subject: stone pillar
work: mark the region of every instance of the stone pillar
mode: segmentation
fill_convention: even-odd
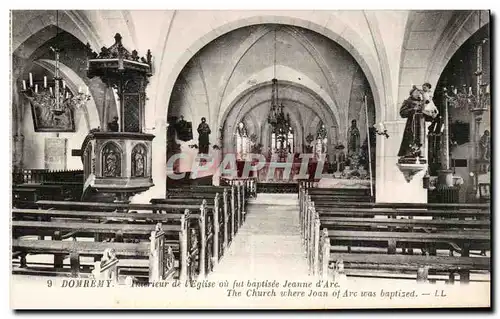
[[[156,136],[152,141],[152,175],[154,186],[142,193],[135,195],[131,200],[132,203],[148,203],[153,198],[166,198],[167,176],[167,171],[166,167],[167,161],[167,148],[166,150],[167,143],[166,136],[167,128],[166,119],[156,121],[155,129],[147,132]]]
[[[401,143],[406,121],[406,120],[393,121],[383,122],[390,137],[388,138],[382,135],[377,135],[376,158],[376,202],[382,202],[395,203],[399,202],[410,203],[427,203],[427,189],[423,189],[423,177],[427,169],[424,169],[414,175],[411,181],[407,182],[403,174],[397,166],[398,158],[397,154]]]

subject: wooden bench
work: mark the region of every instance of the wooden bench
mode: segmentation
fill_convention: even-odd
[[[165,213],[167,217],[164,222],[178,222],[182,212],[188,208],[191,212],[188,219],[190,227],[191,237],[196,238],[200,237],[198,242],[200,254],[199,270],[201,278],[206,276],[207,271],[212,268],[208,266],[214,263],[216,249],[214,247],[214,226],[207,213],[208,209],[205,202],[200,205],[176,204],[138,204],[116,203],[69,202],[39,201],[36,203],[41,207],[47,208],[51,207],[61,208],[78,209],[82,210],[89,209],[117,210],[122,212],[143,211],[148,211],[159,216]],[[143,220],[145,213],[135,214],[128,213],[128,219]]]
[[[37,203],[40,208],[51,208],[47,211],[39,210],[14,210],[13,213],[16,219],[20,216],[26,219],[29,215],[38,220],[50,220],[55,217],[66,218],[83,218],[87,220],[93,219],[101,223],[108,221],[119,220],[130,224],[159,222],[166,223],[179,223],[183,212],[187,209],[195,213],[189,214],[188,223],[190,230],[189,236],[195,238],[199,247],[199,268],[200,276],[205,277],[207,268],[207,262],[212,260],[212,252],[216,249],[206,249],[213,246],[213,227],[207,219],[206,209],[205,205],[163,205],[141,204],[111,203],[73,202],[45,201],[38,201]],[[123,212],[130,212],[135,210],[146,210],[152,212],[135,214]],[[75,232],[71,232],[62,236],[63,238],[74,237]],[[94,236],[98,241],[100,237],[97,232]],[[110,212],[110,210],[118,210],[118,212]],[[164,215],[167,211],[169,215]]]
[[[227,205],[224,205],[224,198],[227,199],[227,191],[226,196],[222,196],[218,193],[216,193],[213,199],[175,198],[167,198],[169,199],[157,198],[151,199],[151,203],[155,205],[161,204],[174,205],[184,204],[193,205],[206,205],[208,217],[209,221],[213,219],[213,233],[216,234],[213,239],[214,240],[213,249],[214,247],[212,264],[216,265],[234,237],[233,228],[229,221],[231,216]]]
[[[318,243],[312,246],[320,248],[314,251],[312,259],[313,272],[328,277],[328,268],[330,264],[345,260],[337,257],[338,252],[332,251],[332,246],[338,244],[352,244],[368,245],[382,243],[387,246],[389,255],[398,257],[381,259],[378,254],[366,254],[360,257],[350,259],[359,263],[374,263],[378,261],[386,269],[395,269],[404,265],[404,269],[410,269],[416,265],[429,267],[435,269],[439,265],[439,269],[454,275],[455,272],[459,272],[461,282],[468,283],[470,279],[470,270],[489,270],[489,257],[470,258],[468,253],[472,249],[490,249],[490,243],[491,237],[489,232],[474,233],[468,232],[461,232],[435,233],[427,234],[417,233],[358,231],[337,231],[324,228]],[[450,242],[460,245],[462,249],[461,257],[449,256],[409,256],[394,255],[396,246],[409,242],[415,244],[422,245],[426,243],[434,245],[438,248],[447,246]],[[409,266],[401,262],[408,256],[407,260],[411,261]],[[471,259],[478,259],[478,264],[473,263]],[[357,256],[361,254],[347,254]],[[418,271],[422,271],[420,266]],[[321,265],[318,264],[321,259]],[[478,268],[473,268],[478,265]]]
[[[78,277],[82,275],[80,261],[80,256],[105,256],[102,260],[95,263],[93,275],[97,278],[110,279],[117,283],[120,265],[118,258],[149,259],[149,281],[167,280],[174,277],[175,271],[175,260],[174,251],[179,251],[179,259],[187,262],[179,262],[179,278],[183,280],[194,279],[193,270],[188,266],[191,260],[196,258],[196,248],[190,240],[187,229],[186,214],[183,218],[180,226],[162,225],[161,223],[154,225],[147,225],[139,229],[127,228],[126,233],[135,234],[141,234],[150,233],[149,241],[136,243],[67,241],[49,240],[31,240],[13,239],[12,244],[13,251],[21,252],[21,268],[12,270],[21,274],[27,265],[25,258],[26,254],[52,254],[56,263],[60,256],[69,255],[72,277]],[[15,221],[13,227],[17,229],[24,229],[39,230],[38,234],[57,229],[75,230],[80,228],[85,229],[92,228],[95,232],[123,231],[125,230],[117,225],[106,225],[87,223],[76,223],[63,225],[56,222],[45,222],[38,225],[32,222]],[[179,232],[179,241],[172,241],[167,235],[171,232]],[[30,274],[44,274],[44,271],[36,270],[26,272]],[[56,270],[63,267],[62,262],[53,264]]]
[[[82,189],[82,184],[78,185],[66,184],[62,183],[52,184],[39,184],[33,183],[29,184],[22,184],[13,186],[13,193],[16,198],[16,194],[35,194],[30,196],[26,199],[34,201],[39,200],[73,200],[77,198],[81,195]]]
[[[246,196],[245,187],[241,184],[235,184],[229,187],[211,186],[193,186],[173,189],[169,189],[167,193],[167,199],[201,198],[206,199],[214,196],[218,193],[222,193],[224,199],[224,191],[226,191],[229,197],[229,201],[224,201],[224,208],[231,212],[229,214],[231,231],[231,236],[234,236],[244,220],[246,214],[245,209],[246,205]]]
[[[301,229],[310,271],[314,274],[326,275],[329,266],[343,260],[336,246],[347,246],[349,254],[352,246],[386,248],[386,256],[398,256],[390,259],[380,259],[380,253],[352,253],[352,255],[361,257],[350,257],[353,265],[371,265],[376,268],[376,263],[380,264],[378,269],[393,270],[400,268],[409,269],[418,268],[422,274],[422,267],[433,270],[444,270],[449,265],[450,280],[455,271],[454,264],[459,265],[461,282],[468,282],[471,267],[476,270],[488,270],[488,257],[482,257],[480,264],[470,262],[469,257],[470,250],[479,250],[483,252],[490,249],[491,236],[489,231],[490,225],[490,211],[488,205],[432,204],[352,203],[347,202],[321,201],[320,205],[303,189],[300,195]],[[401,264],[401,258],[407,257],[394,255],[397,248],[426,248],[429,255],[435,255],[437,249],[458,250],[462,256],[412,256],[406,264]],[[415,219],[420,216],[427,216],[427,219]],[[398,217],[406,217],[403,219],[393,219]],[[349,262],[346,267],[352,267]],[[425,257],[435,257],[430,259]]]

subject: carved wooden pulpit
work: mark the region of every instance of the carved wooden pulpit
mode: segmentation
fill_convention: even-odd
[[[130,52],[123,47],[120,34],[115,34],[115,44],[108,48],[103,47],[100,53],[93,52],[88,44],[88,59],[87,74],[89,78],[98,77],[106,84],[107,90],[116,89],[119,98],[120,108],[120,121],[118,131],[106,131],[94,130],[89,133],[83,142],[80,153],[84,166],[84,189],[83,200],[94,197],[95,193],[106,193],[114,196],[117,201],[127,201],[130,196],[146,190],[153,186],[153,181],[151,173],[152,153],[152,140],[155,136],[142,132],[145,125],[144,113],[146,96],[145,91],[149,76],[151,76],[151,54],[149,49],[145,58],[140,58],[136,50]]]

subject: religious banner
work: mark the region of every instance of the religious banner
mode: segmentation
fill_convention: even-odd
[[[66,154],[67,156],[66,149],[67,139],[63,138],[45,138],[45,156],[44,161],[46,169],[57,170],[66,170]]]

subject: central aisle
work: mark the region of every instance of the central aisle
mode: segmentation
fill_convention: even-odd
[[[219,264],[215,268],[213,273],[209,276],[213,278],[230,278],[249,279],[258,278],[265,279],[281,277],[291,279],[305,279],[308,275],[308,270],[300,234],[298,201],[297,194],[261,194],[247,204],[247,216],[246,220]]]

